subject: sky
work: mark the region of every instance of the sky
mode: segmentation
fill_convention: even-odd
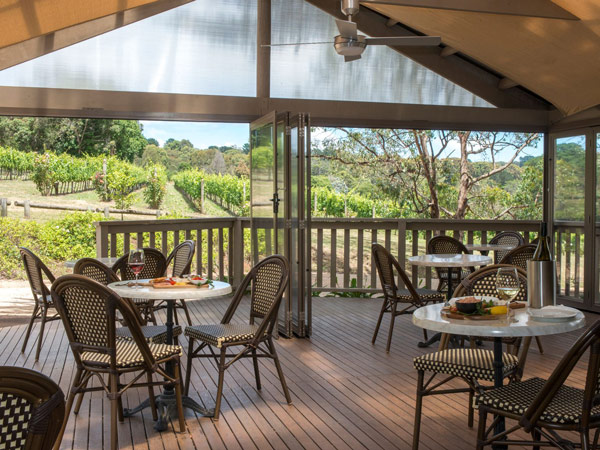
[[[164,121],[139,121],[143,126],[143,135],[147,138],[155,138],[162,146],[167,139],[172,138],[177,140],[188,139],[193,144],[195,148],[205,149],[212,145],[221,146],[236,146],[241,148],[243,144],[248,143],[249,133],[249,124],[214,123],[210,122],[186,122]]]

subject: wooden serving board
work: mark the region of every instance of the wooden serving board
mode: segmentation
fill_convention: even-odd
[[[155,289],[181,289],[196,288],[200,288],[209,287],[209,283],[202,285],[196,285],[189,283],[190,284],[180,285],[172,285],[169,283],[148,283]]]
[[[442,311],[441,313],[443,317],[452,319],[465,320],[481,320],[479,321],[488,320],[498,320],[502,318],[506,317],[506,315],[466,315],[446,311]]]

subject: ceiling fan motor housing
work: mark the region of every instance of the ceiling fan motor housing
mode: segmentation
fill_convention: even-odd
[[[346,56],[358,56],[362,54],[366,46],[365,36],[361,35],[357,35],[357,39],[353,39],[337,35],[334,39],[334,47],[336,52],[341,55]]]
[[[356,15],[359,11],[359,0],[341,0],[341,10],[344,15],[348,16],[352,16]]]

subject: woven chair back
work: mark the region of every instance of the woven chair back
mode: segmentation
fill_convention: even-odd
[[[526,244],[518,247],[510,251],[504,256],[500,262],[500,264],[508,264],[516,266],[521,268],[527,271],[527,261],[532,259],[533,256],[537,247],[536,245],[532,244]]]
[[[380,280],[384,294],[388,298],[396,299],[397,293],[397,287],[395,273],[397,273],[402,281],[413,297],[416,302],[420,304],[420,299],[409,278],[397,260],[386,248],[379,244],[373,242],[372,247],[372,253]]]
[[[511,245],[515,247],[520,246],[524,244],[524,240],[523,236],[519,233],[514,231],[510,231],[506,232],[500,232],[489,241],[490,244]],[[499,250],[494,252],[494,263],[498,264],[502,259],[510,250]]]
[[[145,279],[161,277],[165,274],[167,266],[165,257],[159,250],[152,248],[144,248],[144,256],[145,258],[144,267],[139,274],[139,279]],[[112,270],[117,273],[121,280],[132,280],[136,278],[135,275],[128,265],[129,254],[125,254],[118,259],[112,267]]]
[[[116,273],[110,268],[101,262],[93,258],[83,258],[78,260],[73,269],[73,273],[85,276],[105,286],[111,283],[120,281],[120,280]]]
[[[496,275],[499,268],[506,267],[513,267],[515,266],[504,264],[498,264],[484,267],[468,275],[469,276],[462,280],[455,290],[453,296],[459,297],[475,295],[480,296],[488,296],[497,297],[496,284]],[[516,268],[520,283],[520,289],[515,299],[517,301],[527,301],[527,275],[524,269]]]
[[[597,403],[597,399],[600,392],[600,320],[597,320],[582,334],[556,367],[542,388],[523,415],[519,422],[529,433],[562,386],[568,379],[573,369],[578,363],[581,357],[589,350],[589,357],[581,411],[571,411],[576,415],[581,415],[580,424],[585,427],[591,422],[597,423],[597,419],[592,420],[591,413]]]
[[[63,392],[55,382],[43,374],[22,367],[2,366],[0,372],[0,448],[11,449],[33,449],[48,450],[53,447],[64,419],[65,409],[65,401]]]
[[[54,277],[45,264],[30,250],[23,247],[19,249],[28,280],[33,294],[37,302],[42,302],[46,301],[46,297],[51,293],[44,282],[44,275],[51,284],[54,280]]]
[[[186,240],[174,248],[173,250],[167,259],[166,263],[168,268],[172,263],[172,269],[171,276],[177,277],[181,277],[190,273],[193,258],[195,251],[195,241],[191,240]]]
[[[81,366],[81,352],[93,352],[110,356],[110,369],[114,370],[116,366],[116,320],[118,311],[125,325],[129,328],[133,339],[142,354],[147,367],[152,367],[154,360],[140,328],[138,320],[125,301],[110,289],[91,279],[81,275],[66,275],[57,279],[52,287],[52,296],[63,323],[77,363]]]
[[[440,235],[431,238],[427,245],[427,254],[455,254],[470,253],[465,246],[465,245],[453,237]]]

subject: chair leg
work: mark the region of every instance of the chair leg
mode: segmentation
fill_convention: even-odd
[[[484,446],[483,443],[485,439],[485,435],[487,418],[487,412],[482,408],[480,408],[479,413],[478,431],[477,435],[476,450],[483,450]]]
[[[535,337],[539,352],[541,353],[539,354],[544,354],[543,346],[542,345],[541,338],[538,336]]]
[[[590,448],[589,435],[589,430],[586,428],[580,432],[581,444],[581,449],[584,450],[589,450]]]
[[[181,306],[184,311],[188,325],[192,326],[192,322],[190,314],[185,301],[184,299],[181,299]]]
[[[153,421],[157,421],[158,417],[155,399],[154,389],[152,385],[149,384],[152,383],[152,372],[148,371],[150,372],[147,372],[147,381],[149,385],[148,387],[149,399],[150,407],[152,414]]]
[[[415,415],[414,424],[413,439],[413,443],[412,450],[418,450],[420,437],[420,429],[422,409],[422,396],[424,376],[424,371],[420,370],[418,371],[417,388],[416,394]]]
[[[40,330],[38,338],[38,342],[36,352],[35,359],[36,363],[39,359],[40,354],[43,341],[45,326],[47,319],[47,308],[43,307],[42,308],[42,314],[40,326]]]
[[[118,432],[117,425],[119,405],[119,401],[117,397],[118,389],[118,382],[116,374],[109,374],[110,382],[109,390],[111,395],[110,403],[111,407],[111,450],[118,450]]]
[[[124,423],[124,414],[122,402],[122,396],[119,396],[118,399],[118,421],[122,423],[123,421]],[[117,392],[119,389],[119,377],[117,374]]]
[[[74,410],[74,414],[77,415],[79,413],[83,399],[84,395],[84,393],[80,393],[78,394],[79,396]],[[89,379],[85,381],[85,382],[82,386],[83,390],[84,389],[86,388],[89,381]]]
[[[77,368],[70,391],[69,392],[65,408],[65,414],[63,422],[53,448],[53,450],[59,450],[61,445],[64,434],[68,421],[71,410],[74,400],[75,394],[72,389],[73,387],[78,386],[81,381],[82,369]]]
[[[256,350],[255,348],[252,352],[253,363],[256,382],[257,390],[261,390],[261,385],[259,369],[257,354]]]
[[[386,352],[388,352],[389,353],[391,345],[393,332],[395,321],[397,307],[397,303],[396,302],[392,302],[390,306],[391,306],[391,311],[390,326],[389,331],[386,348]]]
[[[540,441],[541,437],[541,434],[537,428],[534,428],[531,432],[533,442],[537,442]],[[536,445],[533,445],[532,449],[535,450],[540,450],[540,446]]]
[[[189,343],[187,357],[186,373],[184,387],[184,395],[188,397],[189,393],[190,382],[191,376],[193,355],[193,349],[194,339],[191,337],[189,337]]]
[[[219,374],[218,375],[218,385],[217,389],[215,409],[214,413],[213,420],[217,421],[219,417],[221,401],[223,388],[225,367],[226,361],[226,348],[221,348],[221,352],[218,367]]]
[[[278,374],[287,403],[291,405],[292,401],[283,372],[273,341],[270,335],[268,339],[269,344],[269,348],[274,360]]]
[[[372,340],[372,344],[376,344],[375,343],[378,333],[382,320],[384,314],[387,308],[388,302],[387,298],[384,298],[384,300],[375,329]]]
[[[469,392],[468,419],[468,427],[471,428],[473,427],[474,419],[474,413],[473,402],[474,392],[472,388],[470,388]]]
[[[21,351],[21,353],[24,353],[26,348],[27,343],[30,336],[31,331],[33,327],[35,319],[37,315],[39,308],[38,304],[36,303],[31,317],[29,323],[24,340]]]
[[[174,374],[177,380],[175,384],[175,388],[176,400],[179,422],[179,431],[184,433],[186,429],[184,413],[182,397],[182,391],[180,379],[181,376],[180,361],[176,360],[174,367]]]

